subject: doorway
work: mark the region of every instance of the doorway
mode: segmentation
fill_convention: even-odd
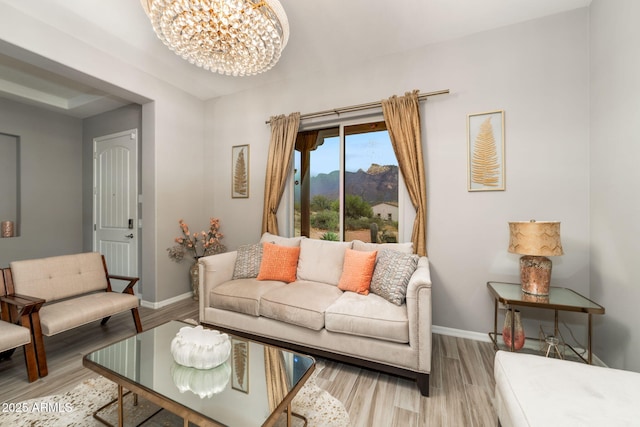
[[[138,128],[99,137],[93,139],[93,160],[94,164],[93,185],[93,250],[104,254],[110,274],[138,277],[138,247],[141,234],[138,225]],[[122,291],[126,285],[125,281],[111,280],[113,291]]]

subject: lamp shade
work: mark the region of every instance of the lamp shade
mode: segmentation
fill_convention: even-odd
[[[508,251],[512,253],[537,256],[556,256],[563,255],[563,250],[560,237],[560,222],[556,221],[538,221],[532,220],[525,222],[509,222],[510,235]]]

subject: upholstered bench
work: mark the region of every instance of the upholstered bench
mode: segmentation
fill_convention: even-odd
[[[142,327],[138,311],[139,300],[134,294],[133,287],[139,278],[109,275],[103,255],[94,252],[12,262],[9,269],[3,269],[8,288],[13,288],[13,293],[26,297],[43,298],[46,302],[38,312],[32,314],[31,320],[40,376],[44,376],[48,374],[43,336],[51,336],[99,320],[103,326],[112,315],[131,310],[136,330],[141,333]],[[110,279],[130,281],[122,293],[112,292]]]
[[[494,363],[495,391],[495,403],[501,427],[524,426],[539,427],[558,426],[569,427],[631,426],[640,424],[640,373],[589,365],[583,363],[543,357],[535,355],[497,351]]]
[[[0,270],[0,314],[1,318],[0,323],[0,360],[10,358],[16,348],[22,347],[28,376],[29,383],[35,381],[38,377],[38,372],[35,352],[31,334],[31,314],[39,310],[44,301],[38,301],[30,300],[14,296],[7,296],[4,276]]]

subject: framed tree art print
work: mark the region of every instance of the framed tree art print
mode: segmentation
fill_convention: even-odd
[[[504,110],[498,110],[483,113],[469,114],[467,121],[468,175],[468,191],[505,191],[504,128]]]
[[[232,146],[232,183],[232,189],[231,187],[232,198],[249,198],[249,145]]]

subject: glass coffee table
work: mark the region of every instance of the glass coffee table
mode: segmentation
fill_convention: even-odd
[[[315,369],[315,362],[313,358],[256,342],[231,336],[232,352],[226,363],[209,370],[200,370],[177,365],[170,352],[171,341],[182,327],[193,325],[177,321],[171,321],[157,327],[112,344],[86,355],[83,359],[83,365],[118,384],[118,422],[121,427],[124,423],[123,404],[123,388],[138,395],[184,419],[185,427],[190,422],[203,426],[272,426],[286,410],[287,426],[291,424],[291,402]],[[94,414],[96,418],[106,424],[104,420]]]

